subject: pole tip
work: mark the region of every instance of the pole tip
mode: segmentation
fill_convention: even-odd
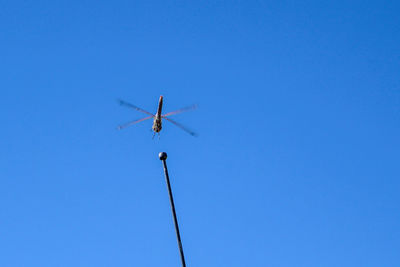
[[[159,155],[160,160],[166,160],[167,158],[167,153],[165,152],[160,152]]]

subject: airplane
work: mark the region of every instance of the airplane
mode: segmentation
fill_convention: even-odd
[[[155,115],[134,105],[122,100],[118,100],[119,104],[127,107],[132,108],[149,116],[144,118],[132,121],[116,127],[120,130],[127,127],[140,122],[153,118],[153,127],[152,125],[153,139],[156,133],[159,135],[162,128],[162,120],[164,119],[170,122],[188,133],[193,136],[197,136],[198,135],[181,124],[167,117],[191,110],[198,108],[197,105],[193,105],[179,109],[180,110],[173,111],[162,115],[163,100],[163,96],[160,96],[157,111]]]

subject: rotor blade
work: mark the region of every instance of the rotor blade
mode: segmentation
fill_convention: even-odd
[[[188,111],[193,110],[197,108],[197,105],[195,104],[193,105],[179,109],[180,110],[173,111],[165,114],[161,117],[165,117],[177,114]]]
[[[197,137],[195,136],[199,136],[196,133],[188,129],[184,126],[177,122],[169,118],[163,118],[166,120],[172,123],[177,126],[191,135]]]
[[[129,103],[122,100],[118,100],[119,104],[125,106],[132,108],[138,111],[154,117],[154,114],[151,113],[138,107],[134,105]]]
[[[153,118],[153,116],[148,116],[150,117],[147,117],[133,121],[127,123],[119,126],[118,125],[117,129],[120,130],[134,124],[147,120]]]

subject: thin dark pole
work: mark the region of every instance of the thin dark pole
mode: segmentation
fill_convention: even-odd
[[[167,164],[166,166],[167,153],[165,152],[161,152],[160,154],[159,152],[159,157],[163,164],[164,172],[166,180],[169,196],[174,222],[177,239],[179,248],[182,265],[184,267],[186,267],[182,244],[180,234],[177,218],[175,208],[172,192],[168,173]]]

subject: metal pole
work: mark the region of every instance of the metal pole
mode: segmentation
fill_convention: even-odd
[[[177,218],[175,208],[172,192],[170,183],[169,178],[167,166],[166,164],[167,154],[166,152],[161,152],[160,154],[159,152],[159,157],[163,164],[164,172],[166,180],[169,196],[174,222],[177,239],[179,248],[182,265],[184,267],[186,267],[182,244],[180,234]]]

